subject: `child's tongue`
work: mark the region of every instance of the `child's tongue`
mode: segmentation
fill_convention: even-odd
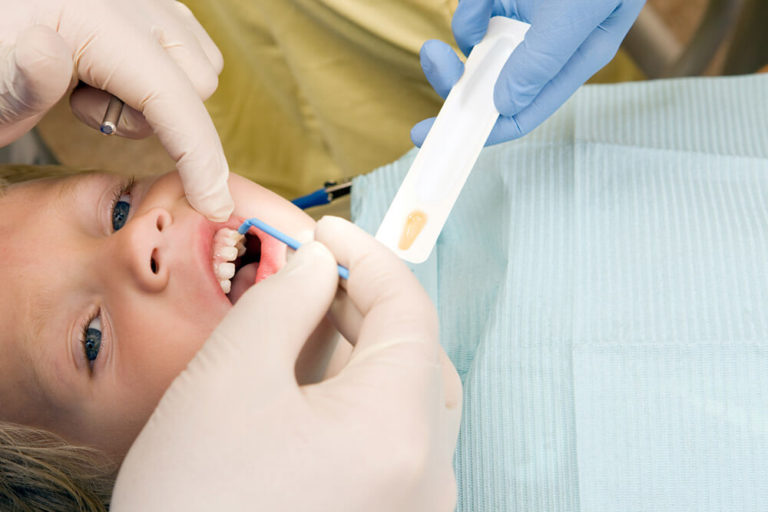
[[[259,264],[255,262],[247,265],[238,270],[238,271],[232,279],[232,284],[229,296],[230,300],[234,305],[245,292],[245,291],[256,283]]]
[[[274,262],[273,259],[265,258],[260,262],[256,262],[248,264],[239,269],[232,279],[232,285],[229,298],[233,305],[237,302],[247,289],[274,274],[280,269],[280,264]]]
[[[247,264],[240,268],[232,279],[232,285],[229,297],[230,301],[235,304],[247,289],[279,271],[285,261],[285,254],[287,247],[281,242],[264,234],[258,238],[258,249],[249,246],[249,250],[253,251],[258,250],[260,261]]]

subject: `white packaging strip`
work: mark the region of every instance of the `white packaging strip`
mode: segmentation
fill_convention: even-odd
[[[493,100],[494,86],[504,64],[512,52],[522,41],[530,25],[504,17],[494,17],[490,21],[488,30],[482,41],[473,48],[466,62],[464,72],[449,94],[424,142],[377,231],[376,238],[389,247],[402,259],[419,264],[427,259],[435,244],[438,236],[499,115]]]

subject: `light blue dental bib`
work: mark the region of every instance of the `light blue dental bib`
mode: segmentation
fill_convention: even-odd
[[[675,80],[582,88],[555,116],[528,137],[483,152],[428,262],[412,268],[439,307],[442,343],[464,382],[464,411],[455,460],[459,489],[458,511],[768,511],[768,75],[730,78]],[[351,213],[358,224],[373,233],[416,153],[411,152],[396,162],[354,181]]]

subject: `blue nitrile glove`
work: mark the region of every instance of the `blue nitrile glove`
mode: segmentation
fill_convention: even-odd
[[[491,16],[502,15],[532,24],[523,41],[513,52],[506,63],[495,86],[494,97],[495,104],[501,115],[487,141],[487,146],[520,137],[528,133],[554,113],[584,82],[611,60],[623,39],[644,5],[645,0],[461,0],[452,20],[453,33],[459,46],[466,56],[485,35]],[[426,77],[437,93],[444,98],[463,72],[463,64],[448,45],[439,40],[426,41],[421,50],[421,63]],[[422,120],[411,129],[413,143],[420,147],[435,119]]]

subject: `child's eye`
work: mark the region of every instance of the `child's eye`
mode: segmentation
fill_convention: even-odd
[[[122,194],[115,203],[115,204],[112,210],[112,226],[114,231],[121,229],[124,225],[127,219],[130,208],[130,195],[126,194]]]
[[[97,359],[100,349],[102,336],[100,315],[97,313],[86,325],[83,334],[83,340],[84,352],[87,360],[91,363]]]
[[[117,231],[123,227],[127,220],[131,205],[131,197],[130,192],[133,186],[133,180],[132,180],[118,190],[115,194],[112,204],[111,213],[112,211],[112,223],[113,231]]]

